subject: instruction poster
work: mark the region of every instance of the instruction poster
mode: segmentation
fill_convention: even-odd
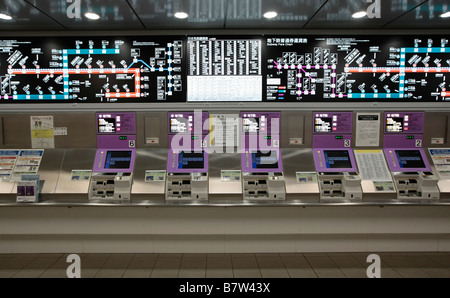
[[[241,171],[239,170],[221,170],[221,181],[224,182],[237,182],[241,181]]]
[[[356,146],[361,147],[379,147],[380,127],[380,113],[357,113],[356,122]]]
[[[145,182],[160,182],[165,181],[166,173],[166,171],[164,170],[146,170],[145,175]]]
[[[0,150],[0,181],[6,181],[10,180],[18,157],[20,152],[20,150]]]
[[[381,149],[376,149],[374,150],[355,150],[355,156],[360,175],[362,180],[370,180],[379,182],[384,181],[392,181],[391,175],[384,157],[384,155]]]
[[[31,116],[30,119],[32,148],[42,148],[46,149],[55,147],[54,142],[54,135],[53,116]]]
[[[37,174],[39,169],[40,164],[43,156],[44,150],[21,150],[19,156],[17,159],[16,164],[14,168],[13,175],[12,179],[16,180],[20,180],[20,176],[23,174]]]
[[[431,158],[440,178],[443,179],[450,179],[450,148],[446,148],[432,149],[430,148],[429,150]]]
[[[317,176],[316,172],[296,172],[296,177],[297,183],[317,183]]]

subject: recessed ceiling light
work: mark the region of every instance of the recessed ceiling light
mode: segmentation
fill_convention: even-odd
[[[277,16],[277,12],[273,11],[271,11],[264,13],[264,15],[263,16],[268,19],[275,18]]]
[[[97,20],[101,18],[100,17],[99,15],[95,13],[88,12],[84,14],[86,18],[93,20]]]
[[[8,15],[1,13],[0,14],[0,19],[7,20],[12,20],[12,17]]]
[[[182,19],[186,19],[188,16],[189,15],[185,12],[177,12],[173,15],[177,18]]]
[[[450,17],[450,11],[449,11],[447,12],[446,12],[440,15],[441,18],[446,18]]]
[[[351,16],[354,18],[361,18],[366,16],[367,14],[367,12],[365,11],[360,11],[355,13]]]

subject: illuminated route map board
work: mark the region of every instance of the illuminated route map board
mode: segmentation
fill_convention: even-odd
[[[385,102],[400,101],[415,102],[450,101],[450,51],[449,36],[395,36],[363,35],[350,37],[328,36],[266,36],[266,71],[266,101],[289,102],[301,101],[306,102],[367,102]]]
[[[5,103],[43,102],[93,103],[114,102],[174,102],[185,101],[186,89],[184,82],[184,37],[134,36],[127,37],[98,37],[94,38],[78,37],[41,37],[0,39],[0,102]]]

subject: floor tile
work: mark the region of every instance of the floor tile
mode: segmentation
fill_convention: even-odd
[[[313,269],[307,268],[287,268],[288,273],[291,278],[316,278],[318,277],[314,271]]]
[[[367,278],[367,270],[364,268],[339,268],[347,278]]]
[[[94,277],[97,278],[122,278],[123,275],[125,271],[125,269],[100,269],[98,271]]]
[[[207,259],[206,268],[209,269],[232,269],[233,267],[231,258],[209,258]]]
[[[423,271],[417,268],[407,268],[401,267],[403,268],[392,268],[395,269],[402,277],[407,278],[429,278],[430,276]]]
[[[40,275],[39,278],[67,278],[67,275],[66,270],[60,269],[48,269]]]
[[[206,258],[208,254],[206,253],[187,253],[182,255],[183,258]]]
[[[337,268],[330,268],[326,269],[322,268],[317,268],[319,269],[314,268],[315,273],[316,273],[319,278],[345,278],[345,276],[342,272],[342,271]]]
[[[83,278],[94,278],[94,277],[97,273],[100,270],[98,269],[81,269],[80,274],[82,279]]]
[[[260,270],[262,278],[289,278],[289,274],[287,270],[285,269],[267,269],[261,268]]]
[[[259,271],[259,267],[257,261],[255,257],[240,257],[238,258],[232,258],[232,261],[233,269],[258,269]]]
[[[283,262],[281,258],[277,255],[275,256],[264,256],[258,257],[257,255],[257,262],[258,264],[260,269],[264,268],[271,269],[285,269],[284,263]]]
[[[140,257],[136,258],[136,257],[128,264],[127,269],[153,269],[156,263],[157,259],[156,257]]]
[[[261,276],[260,270],[258,269],[233,269],[233,274],[235,278],[260,278]]]
[[[180,269],[178,275],[179,278],[205,278],[206,276],[206,269]]]
[[[154,268],[155,269],[174,269],[178,270],[180,268],[181,262],[182,261],[181,257],[179,258],[159,257],[156,261]]]
[[[180,269],[206,269],[207,260],[205,256],[205,258],[199,257],[201,258],[196,257],[192,257],[190,258],[183,258],[181,262]]]
[[[151,274],[150,277],[151,278],[177,278],[179,270],[177,269],[154,269]]]
[[[319,268],[328,269],[337,268],[336,264],[334,263],[330,257],[326,256],[306,256],[306,259],[313,269],[321,269]]]
[[[206,278],[233,278],[233,271],[230,267],[230,269],[206,269]]]
[[[0,269],[0,278],[10,278],[20,270],[17,269]]]
[[[152,270],[150,269],[127,269],[123,275],[122,277],[125,278],[149,278],[152,272]]]
[[[291,268],[293,269],[298,268],[302,269],[303,268],[307,269],[311,268],[311,266],[305,257],[301,255],[296,255],[298,256],[281,256],[281,258],[286,269],[287,268]]]
[[[45,269],[22,269],[14,274],[12,277],[13,278],[38,278],[41,274],[45,272]]]

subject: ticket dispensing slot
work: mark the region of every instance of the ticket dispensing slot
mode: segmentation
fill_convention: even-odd
[[[208,131],[203,129],[203,124],[208,118],[208,113],[180,112],[169,112],[169,148],[167,168],[166,191],[166,201],[191,202],[208,200],[208,187],[209,183],[208,176],[208,158],[207,145]]]
[[[285,183],[282,166],[281,159],[279,128],[280,112],[267,112],[263,113],[253,112],[241,112],[242,125],[241,146],[242,185],[243,189],[243,199],[250,201],[274,201],[285,200],[286,196]]]
[[[136,140],[135,113],[97,113],[98,132],[97,141],[97,150],[90,182],[89,189],[89,200],[102,201],[129,201],[130,197],[133,178],[133,172],[136,152],[135,147]]]
[[[313,137],[313,152],[315,164],[319,182],[320,198],[323,201],[338,201],[342,200],[351,201],[358,201],[362,200],[361,180],[358,174],[353,153],[351,149],[352,131],[352,112],[315,112],[313,115],[314,126]]]
[[[427,159],[425,153],[422,148],[423,133],[423,126],[424,112],[410,112],[406,113],[392,112],[387,112],[385,115],[385,130],[384,143],[385,147],[384,152],[397,189],[397,196],[398,200],[407,201],[434,201],[439,199],[438,177],[432,173]]]

